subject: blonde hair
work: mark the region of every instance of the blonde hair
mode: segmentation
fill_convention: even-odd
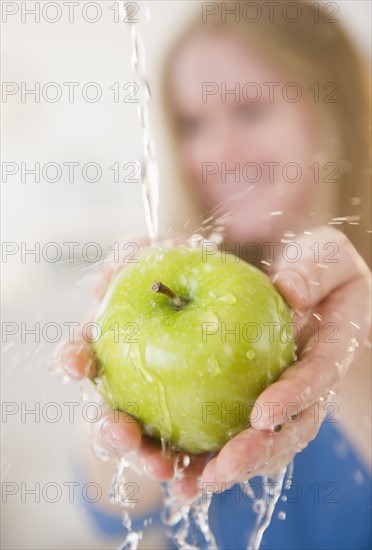
[[[309,88],[310,84],[319,83],[318,89],[323,95],[317,104],[313,99],[322,135],[321,149],[328,154],[328,158],[334,160],[339,169],[338,182],[326,184],[334,186],[333,201],[327,216],[337,217],[339,222],[336,226],[348,236],[365,260],[371,266],[370,247],[370,207],[371,203],[370,178],[370,145],[369,134],[370,128],[369,73],[366,62],[350,40],[339,22],[331,22],[329,13],[318,3],[318,22],[312,4],[304,0],[289,3],[296,6],[301,16],[299,20],[291,23],[287,18],[280,16],[272,20],[269,10],[262,10],[259,20],[253,23],[242,16],[237,23],[230,15],[223,21],[219,9],[203,22],[200,14],[187,28],[179,38],[169,53],[163,67],[163,102],[166,116],[172,130],[176,127],[170,101],[169,80],[170,69],[179,48],[196,33],[215,28],[229,29],[251,46],[258,48],[260,52],[282,69],[309,94],[317,92]],[[251,2],[239,1],[241,15]],[[323,224],[333,220],[322,219]],[[328,89],[321,88],[328,82]]]

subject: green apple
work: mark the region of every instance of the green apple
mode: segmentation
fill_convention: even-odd
[[[94,345],[99,367],[99,375],[95,381],[99,391],[111,407],[126,411],[139,420],[145,433],[168,442],[175,448],[194,453],[218,450],[231,438],[249,425],[249,415],[257,397],[295,358],[295,346],[292,336],[292,311],[264,273],[233,255],[219,252],[207,256],[202,249],[193,249],[185,246],[170,248],[160,246],[143,250],[137,263],[130,264],[117,275],[108,290],[97,317],[102,332]]]

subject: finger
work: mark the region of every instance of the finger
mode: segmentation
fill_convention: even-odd
[[[227,490],[239,483],[243,485],[242,490],[245,491],[245,483],[256,477],[271,476],[281,475],[284,469],[285,470],[292,461],[297,451],[289,451],[281,455],[276,455],[270,463],[264,464],[261,466],[253,469],[248,472],[245,479],[237,479],[227,483],[214,484],[211,488],[213,493],[219,493]],[[212,492],[209,489],[208,487],[208,492]]]
[[[201,474],[210,454],[196,455],[181,455],[186,457],[190,460],[189,465],[180,470],[180,455],[174,455],[171,453],[164,454],[161,447],[160,443],[156,440],[144,436],[138,455],[140,461],[144,472],[149,477],[159,482],[170,481],[177,485],[176,477],[178,476],[185,481],[179,486],[182,487],[188,484],[196,487]],[[181,487],[180,491],[182,494],[183,490]]]
[[[282,430],[276,433],[270,430],[258,431],[248,428],[229,441],[222,449],[218,455],[207,464],[202,475],[202,483],[228,483],[245,480],[250,476],[254,476],[259,468],[266,466],[271,467],[278,458],[291,452],[295,453],[304,449],[311,440],[315,438],[325,413],[320,411],[319,418],[314,418],[314,412],[310,410],[304,412],[292,422],[283,425]]]
[[[290,258],[289,249],[274,266],[276,274],[273,278],[273,282],[277,287],[291,306],[302,311],[309,309],[319,303],[333,290],[360,277],[369,276],[369,271],[367,266],[344,234],[327,226],[316,228],[307,234],[297,238],[294,247],[294,252]],[[288,247],[292,246],[288,243]]]
[[[190,461],[189,465],[185,468],[183,472],[179,474],[180,478],[174,481],[169,489],[170,494],[179,500],[186,503],[192,502],[202,494],[202,486],[200,482],[200,478],[206,464],[210,457],[210,453],[205,453],[201,455],[187,455]]]
[[[166,454],[163,453],[161,446],[158,442],[144,436],[139,453],[139,458],[146,475],[158,482],[169,481],[173,479],[174,475],[174,458],[170,453]]]
[[[256,469],[251,470],[248,474],[246,480],[248,481],[253,478],[259,476],[264,476],[268,475],[271,476],[280,475],[288,466],[292,461],[294,457],[298,451],[292,450],[280,455],[276,455],[270,463],[264,464]],[[240,479],[235,481],[235,483],[243,483],[244,481]]]
[[[255,430],[269,429],[286,421],[291,414],[295,414],[294,408],[300,411],[308,408],[321,397],[326,397],[331,391],[337,391],[340,380],[347,370],[358,352],[362,347],[368,335],[368,305],[366,308],[366,297],[368,290],[364,279],[358,279],[336,290],[316,308],[313,318],[307,329],[308,333],[300,350],[301,357],[299,361],[286,369],[277,381],[264,390],[260,395],[257,400],[251,416],[251,425]]]
[[[140,425],[134,418],[124,412],[111,410],[104,404],[102,404],[102,414],[99,422],[94,425],[93,433],[94,439],[103,446],[120,454],[124,453],[130,450],[136,451],[140,448],[142,437]]]
[[[62,371],[66,373],[71,379],[78,380],[86,378],[94,378],[97,373],[97,368],[93,351],[90,344],[83,339],[81,339],[75,342],[63,342],[61,346],[56,350],[55,361]]]

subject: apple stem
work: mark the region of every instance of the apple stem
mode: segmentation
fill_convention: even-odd
[[[153,291],[163,294],[168,297],[171,301],[176,307],[176,308],[181,309],[185,304],[185,302],[172,290],[161,282],[155,281],[155,282],[151,287]]]

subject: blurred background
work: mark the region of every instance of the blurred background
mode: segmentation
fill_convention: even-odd
[[[87,261],[85,254],[94,259],[96,249],[103,260],[110,248],[119,238],[127,242],[146,234],[146,228],[140,183],[129,180],[134,164],[141,159],[142,138],[137,116],[137,104],[122,101],[132,89],[126,84],[136,80],[130,65],[130,34],[128,26],[118,21],[118,5],[113,1],[75,2],[73,21],[69,22],[68,2],[53,2],[60,6],[61,20],[51,23],[58,11],[51,5],[38,22],[29,12],[38,3],[40,11],[45,2],[2,2],[2,242],[2,402],[2,474],[3,490],[1,547],[8,549],[116,548],[118,541],[103,539],[93,528],[84,508],[77,498],[71,503],[65,483],[75,481],[74,458],[80,451],[76,426],[82,419],[82,405],[77,405],[73,423],[66,403],[79,403],[81,389],[74,383],[62,384],[60,378],[49,375],[47,369],[59,338],[56,324],[67,334],[67,323],[80,322],[85,319],[92,303],[92,277],[103,262]],[[159,71],[164,54],[188,20],[201,6],[201,1],[169,1],[133,2],[145,44],[148,75],[153,91],[151,107],[152,125],[160,168],[160,225],[163,233],[167,232],[167,209],[171,208],[166,199],[166,183],[177,179],[169,156],[159,99]],[[371,51],[371,6],[368,1],[338,1],[339,16],[367,57]],[[46,499],[42,492],[51,481],[65,488],[59,500],[51,487]],[[55,249],[44,247],[53,241],[63,253],[59,261],[46,261],[43,252],[52,259]],[[40,85],[40,98],[21,93]],[[69,262],[68,243],[76,243],[74,261]],[[25,251],[40,246],[40,260]],[[63,83],[74,83],[74,101],[69,102],[69,87]],[[52,99],[57,90],[63,93],[57,102],[46,101],[43,94]],[[40,182],[30,171],[40,164]],[[74,176],[69,176],[68,163],[75,163]],[[178,204],[181,216],[187,220],[187,210]],[[25,493],[33,487],[41,499]],[[102,95],[97,102],[90,101],[98,90]],[[95,247],[83,251],[85,244],[94,242]],[[151,19],[146,18],[147,8],[151,9]],[[36,327],[36,335],[25,332]],[[48,325],[47,339],[42,330]]]

